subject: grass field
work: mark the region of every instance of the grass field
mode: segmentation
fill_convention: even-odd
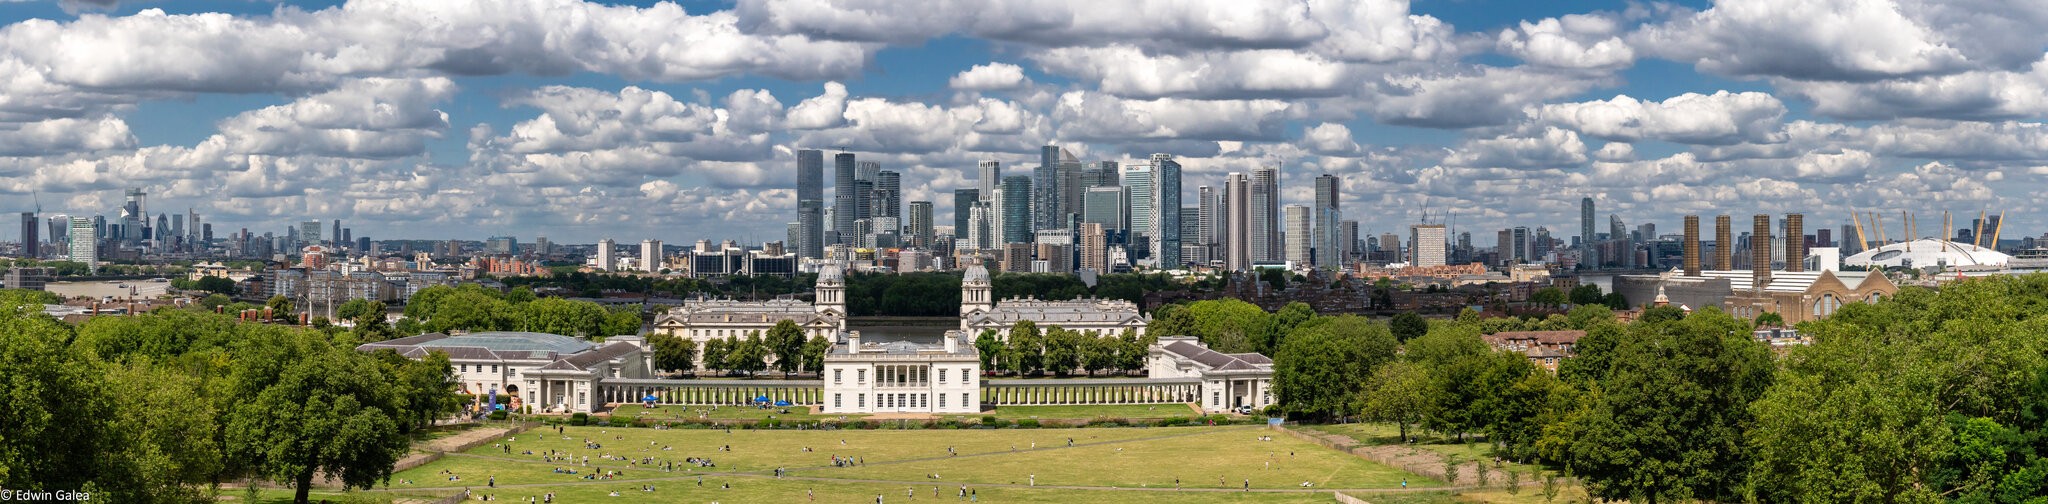
[[[1103,418],[1141,418],[1152,419],[1172,417],[1198,417],[1202,413],[1183,403],[1163,403],[1159,404],[1098,405],[1018,406],[1002,406],[981,414],[969,415],[948,415],[947,418],[968,419],[978,419],[985,415],[993,415],[1003,420],[1034,419],[1061,419],[1084,420]]]
[[[991,502],[1119,502],[1171,500],[1179,502],[1330,502],[1328,492],[1303,493],[1302,481],[1321,488],[1396,489],[1404,479],[1417,489],[1441,483],[1251,426],[1157,428],[950,430],[775,430],[641,429],[566,427],[564,433],[532,431],[515,436],[501,446],[487,445],[395,475],[388,489],[410,493],[455,491],[466,488],[512,500],[554,491],[558,502],[585,502],[607,498],[615,490],[635,501],[680,502],[717,500],[731,502],[784,501],[802,497],[808,489],[827,502],[870,502],[878,493],[897,503],[914,487],[922,501],[937,487],[942,498],[954,499],[963,484]],[[828,460],[835,455],[865,462],[855,467],[832,467]],[[690,456],[713,459],[717,467],[694,467],[681,461]],[[625,472],[612,480],[582,479],[606,470]],[[541,460],[551,449],[575,458],[556,462]],[[1168,497],[1177,476],[1186,490]],[[777,467],[789,469],[784,478],[773,477]],[[602,446],[586,449],[585,438]],[[673,473],[660,465],[674,460]],[[1242,492],[1246,478],[1254,491]],[[656,492],[639,491],[645,485],[654,486]]]
[[[1481,437],[1467,436],[1465,443],[1454,438],[1439,436],[1411,426],[1409,432],[1416,442],[1410,446],[1444,455],[1454,455],[1465,461],[1488,460],[1492,458],[1490,448]],[[1401,444],[1398,427],[1387,423],[1352,423],[1306,426],[1302,429],[1345,435],[1366,445],[1390,445]]]

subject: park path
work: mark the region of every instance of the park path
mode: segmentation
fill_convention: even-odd
[[[1358,441],[1345,435],[1312,430],[1283,427],[1279,429],[1298,438],[1335,450],[1439,480],[1445,480],[1445,456],[1434,451],[1404,445],[1363,445]],[[1459,481],[1478,482],[1478,471],[1486,470],[1488,486],[1505,488],[1508,477],[1505,469],[1488,467],[1485,460],[1471,460],[1458,466]],[[1523,487],[1540,486],[1542,478],[1527,475],[1520,483]],[[1462,486],[1456,488],[1476,488],[1480,485]]]

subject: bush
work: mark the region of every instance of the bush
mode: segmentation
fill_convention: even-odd
[[[995,426],[999,426],[1000,422],[996,416],[992,415],[984,415],[981,419],[981,424],[986,425]]]
[[[508,413],[503,410],[499,410],[491,412],[489,416],[490,420],[504,420],[508,417]]]
[[[1016,421],[1016,427],[1021,428],[1038,428],[1042,426],[1037,419],[1025,418]]]
[[[570,417],[570,425],[575,426],[584,426],[589,424],[589,417],[587,413],[577,412]]]
[[[773,429],[781,427],[782,421],[778,419],[767,418],[757,421],[754,425],[755,428],[764,429]]]
[[[1159,426],[1165,427],[1180,426],[1187,426],[1191,421],[1186,417],[1169,417],[1159,421]]]

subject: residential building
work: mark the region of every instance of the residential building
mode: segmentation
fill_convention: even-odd
[[[1424,267],[1435,266],[1442,266],[1446,264],[1446,227],[1442,224],[1418,224],[1410,226],[1411,233],[1410,242],[1413,254],[1410,259],[1411,265]]]
[[[1300,205],[1286,205],[1283,210],[1285,226],[1284,245],[1284,259],[1298,267],[1312,267],[1310,253],[1312,235],[1309,207]]]
[[[1247,232],[1251,245],[1252,262],[1282,260],[1283,251],[1281,242],[1280,211],[1279,166],[1266,166],[1253,169],[1251,176],[1248,201],[1250,224]]]
[[[1161,269],[1174,269],[1182,267],[1185,263],[1181,256],[1182,233],[1180,227],[1182,206],[1181,165],[1168,154],[1156,153],[1150,157],[1153,179],[1153,195],[1150,205],[1156,213],[1149,221],[1149,233],[1152,237],[1154,261]]]

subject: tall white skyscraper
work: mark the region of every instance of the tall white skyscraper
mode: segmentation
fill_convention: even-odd
[[[1297,266],[1309,264],[1311,257],[1312,238],[1310,213],[1308,206],[1298,205],[1289,205],[1284,207],[1284,216],[1285,228],[1284,243],[1285,259]]]
[[[1004,207],[1001,194],[1002,170],[1000,161],[994,160],[983,160],[978,163],[978,178],[976,182],[980,201],[986,203],[989,208],[989,223],[992,229],[992,234],[999,235],[1003,227],[1001,212]],[[1001,237],[992,237],[990,244],[1000,243]]]
[[[1181,167],[1169,154],[1155,153],[1150,158],[1153,175],[1153,191],[1152,206],[1154,212],[1150,222],[1155,264],[1164,269],[1180,268],[1184,263],[1181,254],[1182,237],[1181,232]]]
[[[1198,188],[1198,218],[1199,224],[1198,235],[1191,238],[1195,243],[1209,249],[1209,254],[1214,258],[1217,254],[1215,249],[1219,242],[1220,237],[1225,233],[1223,217],[1220,213],[1222,205],[1221,195],[1213,187],[1204,185]]]
[[[1249,230],[1251,226],[1250,201],[1250,181],[1244,173],[1232,172],[1226,176],[1223,207],[1227,231],[1221,241],[1225,251],[1226,267],[1232,271],[1249,271],[1253,260]]]
[[[92,220],[84,217],[72,217],[67,235],[69,242],[68,260],[86,264],[91,272],[97,273],[97,254],[98,236]]]
[[[614,271],[616,268],[616,259],[614,250],[616,245],[614,240],[607,238],[599,241],[597,245],[595,266],[598,270],[605,271]]]
[[[1411,264],[1415,266],[1442,266],[1446,263],[1445,259],[1446,229],[1443,224],[1417,224],[1410,226],[1411,234],[1410,238],[1412,254]]]
[[[658,273],[664,264],[663,244],[661,240],[648,239],[642,241],[640,254],[641,268],[644,272]]]

